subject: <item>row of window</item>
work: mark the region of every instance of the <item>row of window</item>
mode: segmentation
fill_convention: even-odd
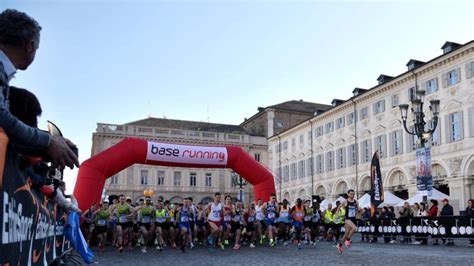
[[[284,181],[292,180],[309,176],[313,173],[320,174],[355,165],[360,161],[362,163],[370,162],[374,151],[378,150],[381,158],[403,154],[404,150],[409,152],[416,149],[417,137],[406,133],[407,144],[405,150],[403,147],[403,139],[402,135],[405,130],[399,129],[388,134],[388,148],[389,154],[387,151],[387,134],[382,134],[377,136],[373,139],[367,139],[360,142],[359,145],[353,144],[346,147],[341,147],[334,151],[329,151],[323,154],[319,154],[314,157],[298,161],[282,167],[281,172]],[[455,142],[463,139],[463,111],[449,114],[446,117],[448,124],[446,128],[447,142]],[[427,145],[433,146],[440,145],[441,141],[440,130],[440,122]],[[469,111],[471,119],[471,136],[474,136],[474,106]],[[413,127],[408,128],[413,132]],[[360,158],[357,157],[360,151]]]
[[[314,133],[316,138],[320,137],[324,135],[345,127],[347,120],[347,125],[354,124],[357,120],[358,116],[362,120],[369,118],[369,107],[362,107],[358,112],[352,112],[345,116],[340,117],[334,121],[329,122],[316,128]],[[442,81],[443,88],[457,84],[461,81],[461,68],[459,67],[442,74]],[[438,91],[438,77],[436,77],[421,83],[421,89],[426,91],[427,95]],[[383,99],[373,104],[373,114],[376,115],[385,112],[385,99]],[[474,77],[474,62],[471,62],[465,65],[466,71],[466,78],[470,78]],[[400,103],[399,94],[395,94],[391,96],[391,107],[397,107]],[[416,96],[416,90],[414,86],[408,89],[409,100],[413,100]],[[288,149],[288,144],[283,142],[283,150]],[[292,139],[292,146],[295,146],[296,142],[295,139]],[[303,136],[300,136],[300,144],[303,144]],[[277,148],[279,152],[281,150]]]
[[[447,122],[445,129],[446,141],[447,143],[459,141],[463,139],[463,112],[459,111],[446,115],[445,118]],[[397,155],[402,153],[401,143],[402,143],[402,129],[389,133],[389,138],[391,141],[390,145],[392,151],[390,155]],[[438,125],[435,131],[429,141],[429,145],[434,146],[441,144],[441,118],[438,118]],[[375,147],[384,154],[386,154],[385,149],[386,135],[382,135],[375,138]],[[407,138],[408,142],[407,150],[412,150],[416,147],[417,137],[413,135],[409,135]],[[474,124],[474,107],[469,109],[471,120],[471,124]],[[282,142],[283,150],[288,150],[287,141]],[[300,143],[303,143],[303,135],[300,135]],[[413,132],[414,130],[412,125],[409,130]],[[279,153],[279,144],[276,149]],[[316,133],[319,133],[318,128],[316,128]],[[432,127],[431,121],[428,126]],[[294,142],[295,138],[291,141]],[[474,129],[470,130],[474,132]],[[295,150],[294,146],[292,150]]]
[[[140,170],[140,185],[150,185],[165,186],[165,171],[158,170],[157,175],[156,184],[151,184],[149,177],[149,170]],[[182,184],[182,173],[176,170],[173,174],[173,186],[181,186]],[[191,172],[189,175],[189,182],[183,185],[188,185],[192,187],[197,187],[197,173]],[[204,186],[207,187],[212,187],[212,173],[205,173]],[[116,175],[111,177],[111,184],[119,184],[118,175]],[[232,184],[233,188],[235,186]]]

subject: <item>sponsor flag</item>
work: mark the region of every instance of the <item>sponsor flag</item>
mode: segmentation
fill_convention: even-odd
[[[382,180],[380,165],[379,157],[379,153],[380,152],[376,151],[373,156],[371,164],[371,217],[374,217],[377,208],[384,200],[384,194]]]

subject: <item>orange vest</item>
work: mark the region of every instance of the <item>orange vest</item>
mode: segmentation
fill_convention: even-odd
[[[303,222],[304,216],[304,206],[302,205],[299,209],[298,206],[295,206],[294,208],[294,212],[293,210],[292,216],[294,220],[299,222]]]

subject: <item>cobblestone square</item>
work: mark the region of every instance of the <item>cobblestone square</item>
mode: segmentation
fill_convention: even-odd
[[[166,249],[163,253],[149,247],[147,254],[140,253],[140,249],[126,250],[120,255],[116,250],[110,248],[104,253],[94,249],[98,263],[104,265],[299,265],[334,264],[407,265],[474,265],[473,248],[467,245],[468,240],[458,240],[455,247],[437,246],[419,246],[404,244],[378,244],[359,243],[357,239],[350,248],[345,248],[343,254],[338,254],[334,245],[323,242],[318,242],[316,247],[310,246],[304,246],[299,251],[296,245],[270,247],[266,246],[259,246],[253,249],[242,246],[241,250],[235,251],[229,247],[224,250],[216,250],[211,254],[206,246],[200,246],[192,250],[188,248],[184,254],[178,249]]]

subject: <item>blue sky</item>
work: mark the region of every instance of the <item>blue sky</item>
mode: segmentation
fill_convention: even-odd
[[[273,1],[269,0],[261,1],[147,1],[143,0],[61,1],[24,1],[2,0],[1,9],[13,8],[26,12],[37,20],[43,28],[37,58],[27,71],[18,72],[11,84],[29,89],[39,97],[44,110],[39,126],[46,128],[46,119],[55,122],[66,136],[79,145],[81,162],[90,157],[92,135],[98,122],[125,123],[150,116],[231,124],[238,124],[255,113],[258,106],[266,106],[289,100],[302,100],[329,104],[333,98],[348,99],[354,87],[370,88],[375,85],[378,74],[397,75],[407,70],[405,65],[411,58],[427,61],[441,54],[441,47],[446,40],[462,43],[474,39],[472,12],[474,8],[473,1]],[[68,171],[65,176],[71,185],[77,171]]]

